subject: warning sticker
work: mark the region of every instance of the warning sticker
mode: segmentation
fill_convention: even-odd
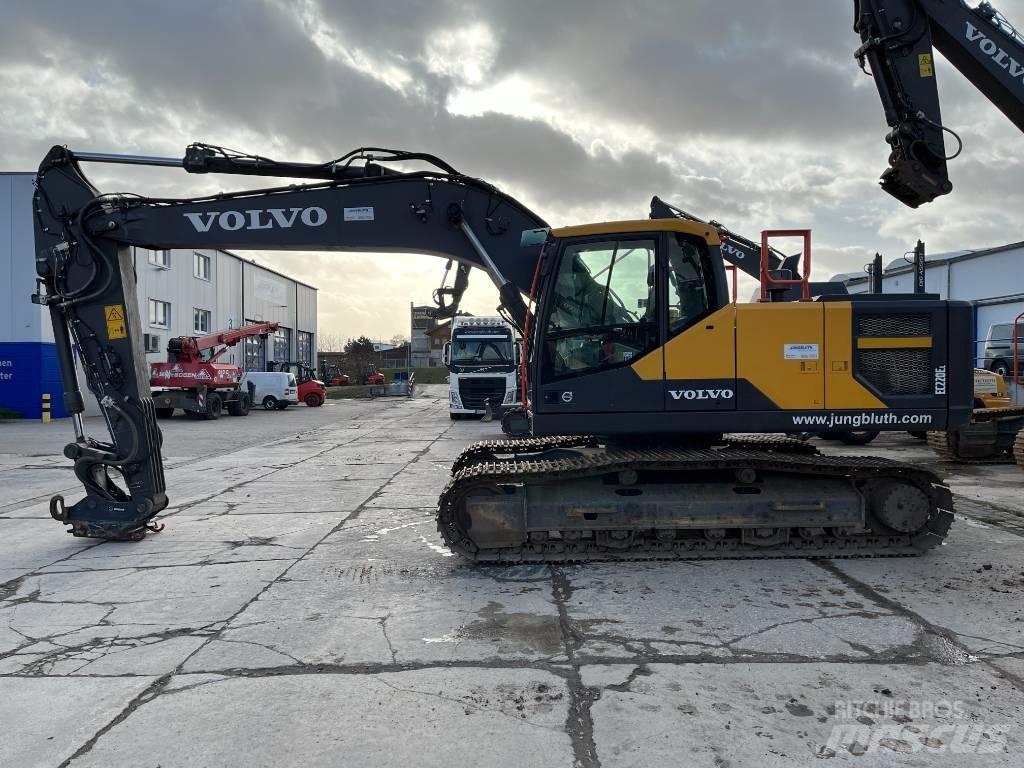
[[[788,360],[815,360],[819,359],[819,344],[784,344],[784,358]]]
[[[371,205],[367,207],[345,207],[343,215],[344,221],[374,221],[374,209]]]
[[[934,72],[932,58],[931,54],[924,53],[919,55],[919,72],[921,78],[929,78],[934,76]]]
[[[123,305],[105,305],[105,315],[107,330],[107,335],[109,340],[122,339],[127,338],[125,311]]]

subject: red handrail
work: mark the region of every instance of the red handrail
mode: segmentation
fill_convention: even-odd
[[[731,293],[731,304],[737,304],[737,288],[738,274],[736,265],[725,265],[726,272],[732,272]]]
[[[802,300],[807,302],[811,299],[809,286],[811,266],[811,229],[790,229],[786,230],[762,230],[760,276],[761,288],[760,301],[768,301],[768,291],[770,287],[796,285],[802,286]],[[802,237],[804,242],[803,247],[803,266],[800,279],[792,279],[774,278],[770,276],[769,259],[770,255],[769,244],[769,239],[775,237]]]

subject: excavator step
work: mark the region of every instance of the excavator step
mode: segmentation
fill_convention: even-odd
[[[481,461],[456,472],[440,497],[437,518],[440,533],[452,551],[475,562],[580,562],[600,560],[872,557],[922,554],[944,540],[953,519],[952,495],[933,472],[880,458],[835,456],[728,446],[712,448],[660,448],[644,450],[558,447],[552,457]]]

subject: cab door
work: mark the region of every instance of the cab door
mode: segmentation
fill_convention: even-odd
[[[550,276],[541,321],[539,388],[534,405],[536,413],[565,414],[659,412],[664,408],[663,373],[661,364],[662,320],[658,286],[664,240],[660,232],[629,234],[609,234],[563,240]],[[639,377],[633,365],[654,354],[654,373],[648,378]]]
[[[664,402],[666,411],[727,411],[736,409],[736,367],[735,306],[727,302],[721,260],[710,252],[704,239],[681,233],[668,232],[666,239],[664,319],[666,342],[663,347],[665,378]]]

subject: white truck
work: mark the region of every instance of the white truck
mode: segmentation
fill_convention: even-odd
[[[452,321],[451,340],[445,344],[443,355],[444,362],[449,371],[449,410],[451,419],[455,420],[476,414],[486,414],[489,408],[492,415],[496,416],[517,402],[519,347],[513,327],[500,317],[481,317],[455,316]]]

